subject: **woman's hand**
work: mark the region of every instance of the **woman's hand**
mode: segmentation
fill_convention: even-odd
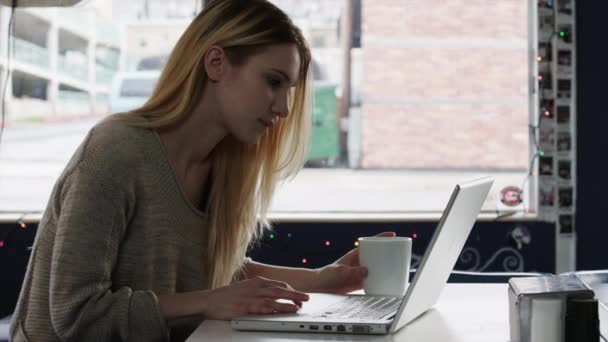
[[[302,306],[302,302],[308,301],[309,297],[307,294],[295,290],[285,282],[277,281],[259,277],[248,279],[234,283],[228,286],[202,292],[203,294],[202,302],[204,306],[203,313],[207,319],[228,320],[232,319],[248,314],[294,313]],[[290,301],[293,303],[281,302],[277,300],[285,300]]]
[[[350,251],[333,263],[324,267],[317,269],[318,275],[317,286],[315,286],[316,292],[335,293],[346,293],[359,290],[363,287],[363,280],[367,275],[367,269],[359,264],[359,248],[355,248]],[[393,232],[384,232],[375,236],[381,237],[393,237],[397,234]]]

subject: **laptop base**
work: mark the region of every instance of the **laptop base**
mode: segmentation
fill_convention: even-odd
[[[309,322],[290,322],[268,321],[256,321],[251,320],[247,321],[231,321],[232,328],[237,330],[254,331],[296,332],[311,333],[332,333],[378,335],[385,335],[389,333],[390,324],[346,323],[331,323]]]

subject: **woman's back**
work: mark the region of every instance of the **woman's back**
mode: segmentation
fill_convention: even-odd
[[[168,163],[158,136],[153,130],[130,127],[117,120],[104,120],[93,129],[79,148],[57,182],[39,227],[19,300],[11,325],[11,335],[14,341],[29,340],[132,340],[150,341],[168,333],[156,295],[204,289],[203,244],[206,216],[194,208],[185,200]]]

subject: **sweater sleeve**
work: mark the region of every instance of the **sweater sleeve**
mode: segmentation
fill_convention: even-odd
[[[128,196],[124,184],[119,187],[120,178],[111,174],[101,175],[78,165],[66,179],[60,191],[57,214],[57,226],[52,258],[49,299],[51,322],[56,334],[64,341],[165,341],[169,339],[169,333],[156,296],[152,291],[134,290],[128,287],[112,288],[112,271],[117,259],[121,240],[125,233],[128,221]]]

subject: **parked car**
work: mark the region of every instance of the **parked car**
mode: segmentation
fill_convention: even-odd
[[[168,55],[156,55],[154,56],[149,56],[141,58],[137,64],[136,70],[140,71],[151,70],[162,70],[166,63],[168,59]]]
[[[118,73],[113,79],[109,102],[111,113],[125,112],[139,107],[145,103],[150,96],[160,75],[160,71],[155,70],[153,71],[146,71],[124,72]]]

